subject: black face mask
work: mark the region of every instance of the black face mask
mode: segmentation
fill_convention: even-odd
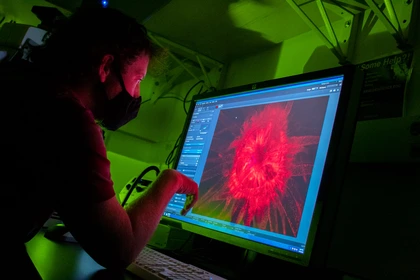
[[[140,108],[141,102],[141,96],[137,98],[132,97],[128,92],[125,87],[120,71],[116,71],[117,79],[118,77],[122,90],[122,91],[111,100],[106,101],[103,120],[101,121],[101,125],[107,129],[114,131],[127,123],[136,117]]]

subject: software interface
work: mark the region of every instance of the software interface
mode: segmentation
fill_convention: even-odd
[[[343,81],[343,75],[328,78],[272,87],[199,100],[196,102],[176,169],[199,183],[199,201],[186,216],[179,215],[185,201],[185,195],[176,194],[169,203],[164,214],[168,217],[256,242],[297,253],[304,253],[327,153]]]

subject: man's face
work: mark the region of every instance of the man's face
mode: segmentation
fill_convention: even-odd
[[[147,55],[141,55],[135,58],[131,63],[120,69],[116,63],[112,55],[105,55],[99,68],[99,83],[96,82],[91,89],[90,101],[93,102],[91,109],[96,119],[100,121],[104,127],[111,130],[115,130],[136,117],[140,106],[141,99],[137,98],[141,95],[139,86],[141,81],[145,76],[148,68],[149,58]]]
[[[140,96],[140,82],[144,79],[146,75],[149,62],[149,56],[143,54],[134,59],[132,63],[125,65],[125,69],[119,69],[115,67],[115,63],[113,55],[105,55],[99,68],[99,74],[100,80],[103,84],[106,90],[107,98],[108,100],[112,99],[122,92],[123,88],[117,75],[121,74],[124,85],[127,91],[131,96],[136,98]],[[120,73],[116,73],[116,71],[121,71]]]

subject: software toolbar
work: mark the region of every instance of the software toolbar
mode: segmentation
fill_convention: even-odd
[[[181,172],[185,175],[193,179],[198,167],[199,161],[202,154],[209,128],[210,128],[210,124],[215,114],[215,110],[219,109],[218,105],[202,106],[197,107],[192,116],[191,122],[180,157],[178,165],[177,170]]]

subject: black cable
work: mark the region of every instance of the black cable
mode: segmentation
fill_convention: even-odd
[[[200,80],[194,84],[188,91],[184,98],[183,103],[184,112],[187,114],[188,114],[188,112],[186,108],[187,99],[192,90],[199,84],[205,82],[202,80]],[[200,90],[201,92],[201,89]]]
[[[157,98],[157,100],[164,99],[175,99],[181,101],[185,101],[179,97],[175,96],[164,96],[162,97]],[[147,102],[151,101],[151,98],[149,99],[144,100],[141,104],[147,103]],[[188,103],[192,101],[192,99],[188,100],[185,102]]]
[[[146,103],[152,100],[150,99],[148,99],[140,103],[142,104]]]
[[[176,150],[179,146],[179,143],[181,139],[182,133],[178,136],[178,137],[172,149],[168,155],[165,161],[165,163],[169,169],[170,167],[170,166],[173,162],[175,159],[175,154]],[[205,82],[201,80],[200,80],[191,87],[185,96],[183,100],[183,103],[184,111],[187,115],[188,113],[186,109],[186,103],[193,101],[191,100],[193,99],[187,100],[187,99],[192,90],[193,89],[199,84]],[[197,94],[200,95],[203,88],[203,84]],[[177,98],[176,98],[176,99],[180,100]]]
[[[159,97],[158,100],[161,99],[176,99],[180,101],[182,101],[184,100],[179,97],[175,96],[162,96],[164,97]],[[191,100],[190,100],[186,102],[191,102]]]
[[[184,98],[184,99],[179,98],[181,97],[173,96],[166,96],[158,97],[157,100],[164,99],[176,99],[180,101],[183,101],[184,105],[184,111],[186,114],[188,113],[186,109],[186,103],[190,103],[192,100],[193,99],[187,100],[187,99],[192,90],[199,84],[204,82],[205,81],[201,80],[199,81],[191,87]],[[145,100],[140,104],[143,104],[148,102],[152,100],[152,98],[150,98]],[[197,95],[202,94],[202,93],[203,85],[202,85]],[[212,87],[211,86],[210,91],[213,91],[217,89],[213,87]],[[203,93],[205,93],[208,91],[204,91]]]
[[[182,134],[180,134],[177,139],[172,149],[168,155],[165,161],[165,165],[166,164],[169,169],[171,167],[169,166],[173,163],[174,159],[175,152],[176,150],[179,146],[179,144]]]
[[[121,204],[123,208],[126,203],[131,195],[131,194],[137,185],[144,176],[149,172],[153,170],[156,172],[156,176],[158,176],[160,172],[160,169],[156,166],[149,166],[140,173],[140,175],[139,175],[131,186],[123,200]]]
[[[189,95],[195,87],[199,84],[205,82],[202,80],[200,80],[194,84],[188,91],[184,98],[185,99],[182,99],[176,96],[163,96],[158,98],[157,100],[162,99],[175,99],[181,101],[183,101],[183,105],[184,111],[187,115],[188,113],[186,108],[186,104],[192,101],[192,99],[188,100],[187,99]],[[174,145],[172,149],[168,155],[165,161],[165,165],[166,164],[169,169],[171,167],[169,166],[173,163],[176,149],[178,148],[180,139],[181,139],[182,134],[180,134]],[[202,94],[203,84],[197,94],[199,95]],[[142,104],[151,101],[151,97],[141,103]],[[212,87],[211,90],[215,89],[216,88]],[[203,92],[204,93],[207,91]]]

